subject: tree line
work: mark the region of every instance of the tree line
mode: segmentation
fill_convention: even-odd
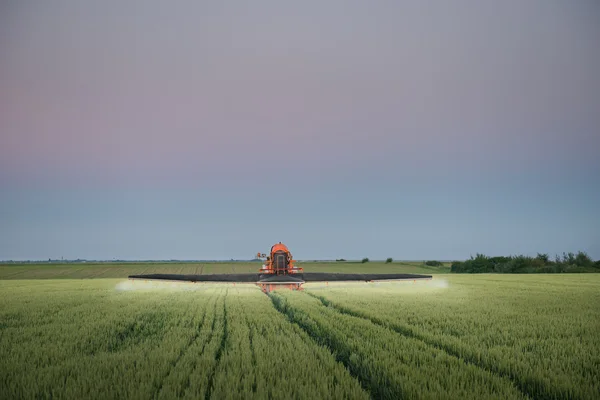
[[[563,273],[600,272],[600,260],[594,261],[584,252],[580,251],[575,254],[571,252],[555,256],[553,260],[546,254],[538,253],[536,257],[526,256],[522,255],[510,256],[489,257],[479,253],[475,256],[465,261],[456,261],[451,264],[451,272],[458,273]]]

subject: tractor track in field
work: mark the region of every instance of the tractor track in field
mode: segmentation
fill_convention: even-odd
[[[149,265],[148,267],[145,267],[140,274],[141,275],[147,274],[145,273],[150,269]]]
[[[362,319],[406,337],[418,340],[466,363],[505,379],[508,379],[518,391],[528,398],[543,399],[550,399],[555,398],[549,394],[545,395],[541,395],[534,387],[544,387],[543,382],[535,382],[530,381],[529,384],[522,381],[516,374],[512,374],[489,367],[475,358],[474,357],[462,355],[450,347],[434,341],[415,332],[409,327],[404,327],[391,323],[386,323],[376,318],[368,316],[362,313],[337,304],[321,296],[308,292],[304,293],[320,301],[322,306],[331,308],[339,313]]]
[[[200,330],[204,325],[206,318],[208,307],[205,306],[201,321],[198,326],[194,335],[190,339],[187,344],[182,347],[177,357],[172,361],[169,369],[166,374],[162,378],[153,398],[158,398],[164,387],[164,382],[168,379],[172,372],[176,367],[185,354],[190,348],[198,339],[200,335]],[[191,304],[186,308],[186,313],[191,308]],[[211,295],[208,300],[207,303],[212,300],[213,296]],[[218,298],[218,296],[215,300],[215,305]]]
[[[249,342],[251,353],[251,361],[254,372],[257,368],[256,354],[253,342],[254,336],[254,327],[250,325],[247,320],[247,322],[249,330]],[[257,387],[257,376],[255,372],[253,381],[252,388],[253,393],[256,393]]]
[[[84,268],[80,268],[78,269],[72,270],[66,269],[63,271],[53,276],[53,279],[74,279],[72,275],[84,270],[86,269]]]
[[[110,268],[106,268],[101,270],[100,271],[100,272],[95,273],[97,274],[93,274],[89,276],[88,275],[88,279],[95,279],[108,272],[112,269]]]
[[[15,279],[14,276],[27,273],[35,273],[35,272],[43,270],[44,267],[39,266],[41,267],[34,268],[36,267],[32,267],[31,269],[26,269],[18,270],[15,272],[13,272],[3,275],[2,279],[5,280],[10,280]],[[26,279],[30,279],[28,278],[23,278]]]
[[[207,338],[203,344],[198,356],[204,354],[206,347],[212,340],[214,334],[216,322],[216,313],[220,292],[215,300],[215,303],[213,309],[213,317],[211,325],[211,330]],[[191,382],[190,381],[190,376],[189,374],[186,383],[182,389],[182,392],[185,393],[190,386]],[[195,362],[192,369],[191,367],[192,372],[196,366]]]
[[[228,335],[227,312],[226,301],[229,288],[227,288],[225,294],[223,301],[223,334],[221,338],[221,342],[216,354],[215,359],[215,363],[209,376],[208,382],[208,386],[205,395],[205,399],[210,399],[212,392],[214,384],[214,379],[224,350],[227,343]]]
[[[256,393],[257,387],[257,377],[256,370],[257,364],[256,357],[256,353],[253,342],[254,338],[254,327],[250,324],[247,313],[244,313],[245,322],[248,327],[249,332],[248,333],[249,341],[249,345],[251,353],[251,361],[252,367],[255,372],[254,377],[252,388],[253,393]],[[239,295],[239,291],[237,288],[236,290]]]
[[[347,357],[342,356],[338,351],[334,350],[328,342],[322,338],[307,325],[293,316],[294,315],[287,310],[287,307],[283,306],[276,297],[269,293],[266,295],[268,295],[275,309],[292,324],[299,327],[304,332],[308,335],[311,345],[323,346],[327,349],[337,362],[343,365],[353,379],[354,378],[359,383],[360,387],[368,393],[369,397],[373,399],[382,398],[387,398],[386,396],[387,388],[376,387],[370,384],[371,378],[363,374],[351,365]],[[396,398],[403,398],[401,396]]]

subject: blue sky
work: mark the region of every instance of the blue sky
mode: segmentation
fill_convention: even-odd
[[[331,258],[462,259],[478,252],[494,255],[574,252],[580,250],[600,259],[600,162],[597,155],[600,144],[600,24],[600,6],[595,2],[530,1],[482,2],[299,2],[181,2],[176,6],[154,1],[89,3],[62,1],[5,3],[0,14],[0,259],[92,258],[97,259],[244,259],[283,240],[298,259]]]

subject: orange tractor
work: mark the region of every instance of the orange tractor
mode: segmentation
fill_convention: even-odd
[[[304,269],[297,267],[295,267],[293,257],[287,246],[280,242],[271,247],[271,251],[269,256],[257,252],[257,258],[266,258],[266,260],[259,272],[266,274],[273,274],[278,275],[302,273]]]
[[[268,292],[276,288],[280,288],[284,287],[290,289],[301,290],[302,283],[305,283],[302,279],[289,275],[299,274],[303,274],[303,268],[295,267],[293,257],[287,246],[279,242],[271,247],[270,255],[257,253],[257,258],[267,258],[259,272],[262,276],[260,281],[256,283],[262,287],[263,291]]]
[[[302,290],[302,285],[306,282],[354,282],[359,281],[368,282],[428,279],[432,279],[431,275],[404,274],[350,273],[304,272],[302,268],[295,266],[295,261],[287,246],[279,242],[271,247],[270,254],[256,253],[256,259],[266,259],[262,267],[255,273],[209,274],[192,275],[170,274],[155,274],[133,275],[128,277],[133,280],[149,280],[180,281],[210,283],[253,283],[261,287],[262,291],[266,293],[276,289],[283,288],[295,290]]]

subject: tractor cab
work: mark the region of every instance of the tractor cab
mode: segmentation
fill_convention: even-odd
[[[260,270],[259,272],[265,274],[284,275],[303,272],[302,268],[295,267],[292,255],[286,245],[279,242],[271,247],[270,253],[266,258],[266,262]]]

